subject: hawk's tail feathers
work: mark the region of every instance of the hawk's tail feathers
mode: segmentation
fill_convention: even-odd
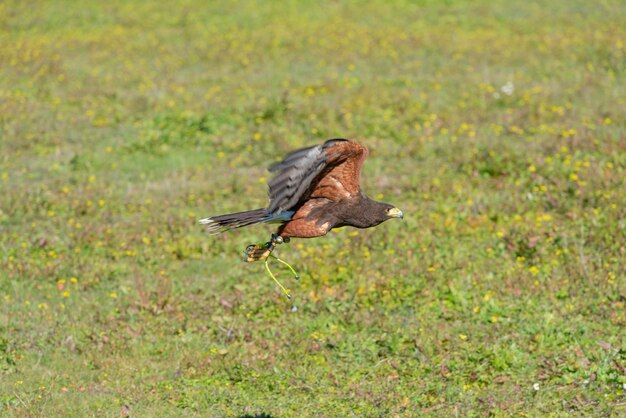
[[[233,229],[269,222],[283,222],[289,220],[294,213],[290,211],[275,215],[271,214],[264,208],[258,209],[229,214],[219,215],[199,220],[199,223],[205,225],[208,232],[212,234],[218,234]]]

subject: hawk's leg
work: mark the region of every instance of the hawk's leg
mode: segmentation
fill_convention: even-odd
[[[284,242],[289,242],[289,238],[284,239],[276,234],[272,234],[271,240],[263,244],[251,244],[247,246],[244,252],[246,256],[244,259],[248,263],[261,260],[268,258],[274,249],[276,245],[281,244]]]
[[[265,259],[264,265],[266,270],[270,276],[278,285],[288,298],[292,298],[287,290],[278,280],[271,271],[269,267],[269,257],[273,258],[287,266],[294,275],[295,279],[298,280],[299,276],[292,266],[283,260],[273,255],[272,252],[275,249],[276,245],[289,242],[289,238],[284,238],[273,233],[270,241],[264,244],[252,244],[246,247],[244,261],[248,262],[252,262]]]
[[[264,244],[252,244],[248,245],[244,251],[245,256],[244,261],[249,263],[260,260],[268,258],[271,253],[275,248],[275,244],[271,242],[268,242]]]

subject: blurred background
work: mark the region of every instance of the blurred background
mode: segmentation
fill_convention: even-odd
[[[626,407],[626,230],[626,60],[626,5],[620,1],[465,1],[259,2],[37,1],[6,1],[0,5],[0,415],[21,416],[378,416],[526,414],[621,415]],[[197,219],[266,205],[267,166],[295,148],[318,144],[331,137],[356,138],[371,150],[362,175],[364,192],[402,208],[406,219],[368,230],[342,229],[317,240],[294,240],[276,251],[300,271],[300,283],[278,268],[299,309],[296,313],[258,264],[241,263],[242,251],[249,243],[266,241],[274,227],[255,227],[215,237],[203,233]]]

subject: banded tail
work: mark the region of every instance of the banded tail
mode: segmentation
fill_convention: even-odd
[[[279,214],[270,214],[266,208],[252,210],[215,216],[202,219],[198,222],[205,225],[208,232],[212,234],[218,234],[229,230],[269,222],[284,222],[290,220],[294,212],[290,211],[283,212]]]

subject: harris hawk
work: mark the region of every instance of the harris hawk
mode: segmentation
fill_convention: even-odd
[[[403,212],[392,205],[370,199],[361,190],[360,184],[361,168],[368,154],[367,148],[356,142],[344,139],[330,139],[321,145],[300,149],[289,154],[281,161],[269,167],[269,171],[276,174],[269,182],[269,206],[265,208],[209,217],[199,221],[211,233],[221,233],[232,229],[265,223],[280,223],[277,232],[271,236],[271,240],[264,244],[250,245],[246,248],[244,261],[251,262],[264,259],[267,272],[290,299],[290,294],[269,270],[268,261],[270,257],[286,265],[298,280],[298,275],[290,265],[272,254],[276,245],[288,242],[292,238],[312,238],[324,236],[332,229],[347,226],[359,228],[367,228],[375,226],[391,218],[403,218]]]

